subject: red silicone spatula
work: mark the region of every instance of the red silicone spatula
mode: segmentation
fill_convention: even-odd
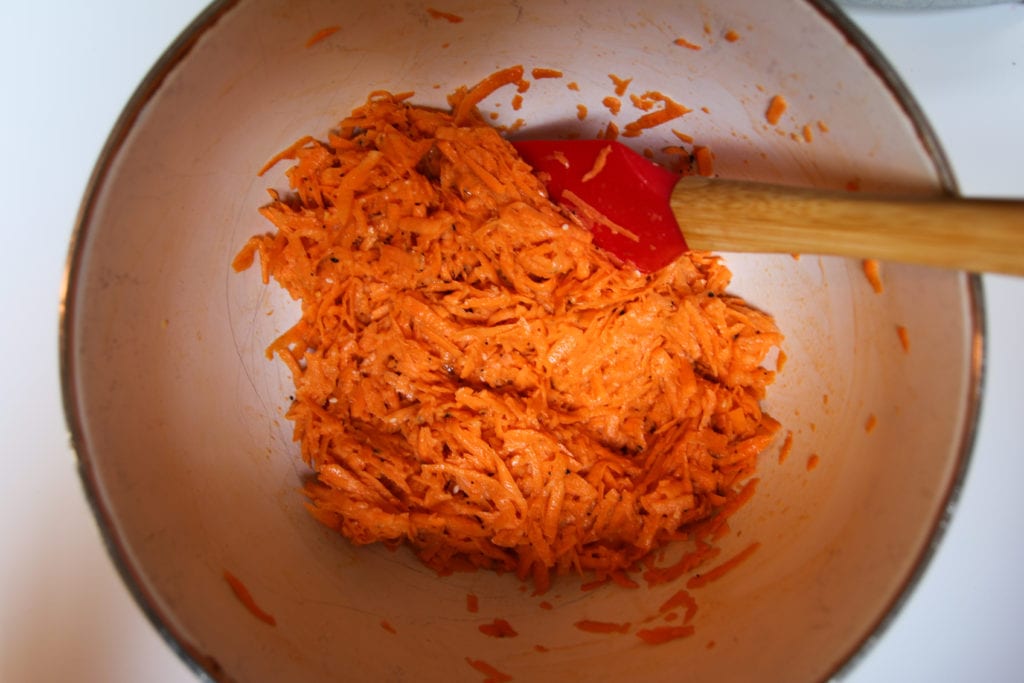
[[[600,140],[534,140],[513,142],[523,159],[545,179],[551,198],[575,214],[593,232],[595,243],[647,273],[662,268],[689,248],[702,250],[826,254],[889,260],[991,272],[1024,274],[1024,202],[1004,200],[971,200],[948,197],[896,197],[789,187],[771,184],[675,175],[619,143]]]

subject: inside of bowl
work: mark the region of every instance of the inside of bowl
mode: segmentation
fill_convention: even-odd
[[[765,404],[784,431],[760,465],[758,492],[719,541],[723,560],[758,542],[747,562],[692,593],[699,603],[691,636],[654,646],[635,637],[637,627],[670,624],[660,606],[683,585],[582,590],[580,578],[563,578],[541,596],[512,576],[480,572],[438,577],[404,549],[357,548],[313,522],[299,490],[306,471],[284,415],[292,388],[287,369],[265,357],[265,347],[295,321],[298,306],[275,286],[262,284],[257,269],[234,275],[229,263],[250,235],[270,229],[255,210],[267,200],[266,188],[285,188],[284,164],[257,178],[264,161],[303,135],[322,136],[373,90],[416,91],[416,102],[443,107],[446,93],[512,64],[561,70],[561,78],[533,79],[518,109],[511,90],[496,92],[480,108],[521,137],[557,131],[588,136],[639,115],[625,96],[618,116],[604,103],[615,87],[609,74],[631,79],[631,92],[660,91],[693,111],[629,141],[663,160],[681,140],[673,128],[713,151],[715,172],[723,176],[778,179],[806,185],[917,192],[940,191],[940,172],[896,96],[825,13],[803,2],[651,2],[637,8],[620,3],[450,2],[442,15],[410,2],[292,4],[255,0],[224,8],[163,78],[100,179],[79,235],[68,309],[68,382],[83,473],[114,554],[155,620],[209,673],[225,680],[272,681],[354,677],[363,680],[484,679],[479,661],[521,680],[638,679],[819,680],[855,652],[900,596],[929,547],[965,450],[977,376],[975,305],[969,278],[959,273],[882,264],[883,291],[876,294],[857,261],[802,255],[727,255],[735,291],[775,315],[785,335],[785,365]],[[223,579],[226,571],[241,579],[275,626],[247,611]],[[631,624],[629,633],[594,634],[574,626],[582,619]],[[498,640],[478,630],[498,617],[508,621],[519,635]],[[774,95],[784,96],[789,106],[776,124],[765,118]],[[311,45],[309,39],[328,26],[339,29]]]

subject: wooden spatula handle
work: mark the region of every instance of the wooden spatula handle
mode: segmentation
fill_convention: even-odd
[[[953,198],[901,198],[846,192],[830,192],[766,184],[688,176],[679,181],[672,192],[671,205],[690,248],[702,250],[826,254],[933,265],[974,271],[1024,274],[1024,202],[1005,200],[969,200]]]

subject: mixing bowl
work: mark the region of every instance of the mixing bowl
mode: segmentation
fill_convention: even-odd
[[[626,96],[616,117],[603,102],[615,89],[609,74],[631,79],[631,92],[659,91],[694,111],[626,141],[663,159],[663,148],[682,144],[672,128],[711,150],[716,175],[865,191],[935,193],[954,190],[947,165],[912,100],[864,38],[831,4],[798,0],[658,1],[643,3],[449,0],[435,8],[403,0],[375,2],[241,0],[213,4],[167,51],[128,104],[96,168],[71,249],[61,334],[66,409],[85,488],[115,563],[150,621],[200,676],[223,681],[376,680],[484,680],[479,661],[518,680],[816,681],[842,671],[884,626],[921,572],[936,543],[967,458],[978,404],[981,354],[978,281],[962,273],[882,263],[882,292],[875,292],[858,261],[802,255],[725,255],[735,275],[731,289],[774,315],[784,333],[786,362],[764,405],[784,425],[778,443],[760,459],[758,491],[718,542],[724,559],[758,540],[760,550],[723,577],[693,592],[699,604],[692,636],[653,646],[628,633],[590,633],[573,626],[582,619],[655,624],[661,606],[681,585],[580,590],[581,578],[561,578],[542,596],[512,576],[483,572],[436,576],[404,548],[354,547],[310,518],[299,490],[306,471],[284,415],[293,389],[286,367],[265,357],[264,348],[295,321],[298,305],[252,270],[235,275],[229,263],[250,235],[270,230],[257,212],[271,188],[285,188],[284,163],[257,177],[267,159],[303,135],[322,136],[373,90],[414,91],[417,103],[445,107],[445,94],[513,64],[561,70],[561,78],[532,79],[519,107],[507,87],[480,104],[516,136],[597,135],[608,123],[637,117]],[[256,618],[230,589],[224,572],[239,578],[274,624]],[[488,638],[477,627],[506,618],[518,637]],[[778,94],[788,105],[777,122],[767,121],[768,104]],[[781,457],[784,435],[793,435],[787,457]]]

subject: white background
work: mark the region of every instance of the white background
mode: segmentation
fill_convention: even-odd
[[[83,496],[62,413],[57,356],[58,309],[67,245],[82,193],[97,155],[122,106],[160,53],[202,7],[202,0],[96,0],[74,3],[37,0],[6,7],[0,27],[0,120],[3,137],[0,293],[8,310],[0,340],[0,681],[186,682],[196,680],[148,624],[115,573]],[[846,679],[852,681],[1023,681],[1024,613],[1024,279],[986,276],[984,281],[988,314],[988,369],[982,417],[973,462],[953,521],[929,570],[895,621]],[[850,10],[906,80],[939,134],[966,196],[1024,196],[1024,5],[1006,4],[983,8],[902,12]]]

